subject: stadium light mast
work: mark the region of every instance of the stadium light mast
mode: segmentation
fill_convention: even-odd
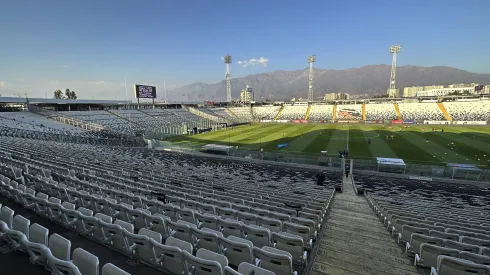
[[[226,65],[226,76],[225,74],[226,81],[226,99],[229,104],[232,100],[231,93],[231,85],[230,64],[232,63],[232,59],[231,55],[228,55],[228,54],[224,56],[224,62]]]
[[[308,56],[307,61],[308,62],[310,66],[309,73],[309,78],[308,95],[308,101],[313,101],[313,63],[316,62],[316,55],[310,55],[312,56]]]
[[[397,52],[398,54],[401,50],[401,45],[397,44],[398,45],[392,45],[389,47],[389,51],[392,55],[392,64],[390,78],[390,84],[388,92],[388,96],[392,96],[395,97],[395,93],[396,87],[395,83],[396,77],[396,64]]]

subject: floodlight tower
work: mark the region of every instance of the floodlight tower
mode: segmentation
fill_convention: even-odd
[[[394,91],[396,88],[395,84],[396,74],[396,62],[397,52],[398,54],[401,50],[401,45],[397,44],[398,45],[394,45],[390,46],[389,51],[392,55],[392,63],[390,79],[390,84],[389,91]],[[394,93],[393,96],[394,98]]]
[[[307,61],[308,62],[310,66],[309,77],[308,98],[308,101],[313,101],[313,64],[316,60],[316,55],[310,55],[312,56],[308,56]]]
[[[232,101],[231,92],[231,86],[230,69],[230,65],[232,62],[232,57],[228,54],[224,56],[224,62],[226,65],[226,76],[225,74],[226,80],[226,96],[227,102],[231,102]]]

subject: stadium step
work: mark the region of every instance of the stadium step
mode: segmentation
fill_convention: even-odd
[[[116,113],[116,112],[109,110],[106,111],[113,115],[117,117],[126,121],[130,121],[129,119]]]
[[[309,115],[311,110],[311,105],[308,105],[308,110],[307,108],[306,114],[304,119],[307,120],[308,120]]]
[[[234,117],[238,119],[240,118],[236,115],[237,114],[230,109],[231,108],[226,108],[227,111]]]
[[[362,105],[362,120],[365,121],[366,121],[366,106],[364,102]]]
[[[284,105],[282,105],[280,109],[274,119],[275,120],[277,120],[279,117],[284,108]]]
[[[332,119],[332,120],[336,120],[337,112],[337,104],[334,104],[333,112]]]
[[[336,193],[331,209],[328,215],[325,233],[321,240],[312,270],[312,274],[318,275],[323,274],[333,275],[348,274],[376,274],[389,275],[402,274],[407,275],[426,274],[425,270],[412,266],[412,259],[405,255],[403,250],[395,241],[369,206],[364,196],[356,196],[349,178],[344,180],[343,192]]]
[[[443,103],[437,103],[438,106],[447,121],[452,121],[452,119],[450,115],[447,111]]]
[[[403,119],[401,113],[399,109],[399,105],[396,103],[395,102],[394,106],[397,116],[398,120],[402,120]]]

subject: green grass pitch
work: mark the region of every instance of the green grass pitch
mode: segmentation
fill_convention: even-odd
[[[329,155],[336,155],[339,150],[348,149],[351,157],[362,159],[371,159],[378,157],[400,158],[409,163],[463,163],[490,166],[490,128],[473,126],[448,126],[410,125],[409,129],[401,125],[384,126],[380,125],[304,124],[255,124],[229,129],[188,136],[179,136],[171,138],[167,141],[195,146],[198,146],[212,143],[217,144],[237,146],[242,149],[271,151],[295,154],[314,155],[318,156],[320,152],[326,150]],[[278,144],[289,144],[285,148],[278,149]],[[432,132],[433,127],[437,128],[437,132]],[[368,144],[367,140],[371,140],[371,144]],[[423,127],[426,132],[421,132]],[[440,129],[444,129],[443,134]]]

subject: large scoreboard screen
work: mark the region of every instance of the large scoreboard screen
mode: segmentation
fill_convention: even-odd
[[[141,85],[135,85],[135,94],[136,98],[156,98],[156,88],[155,86]]]

